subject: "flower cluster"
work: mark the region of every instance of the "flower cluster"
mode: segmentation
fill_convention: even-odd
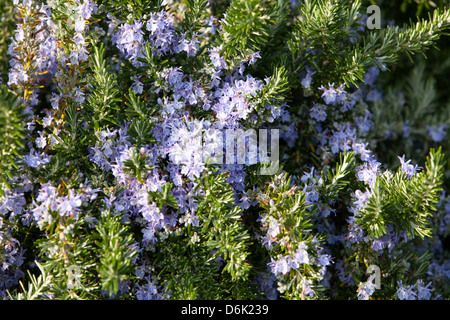
[[[54,26],[54,22],[51,18],[51,9],[46,5],[42,3],[36,13],[33,1],[24,1],[15,33],[10,43],[8,52],[11,57],[10,63],[11,67],[9,74],[8,86],[16,86],[18,91],[23,92],[23,101],[30,107],[38,105],[38,99],[39,87],[42,82],[52,77],[56,71],[57,67],[56,54],[56,40],[51,30]]]
[[[419,279],[414,285],[403,285],[401,281],[398,283],[399,287],[396,293],[400,301],[401,300],[430,300],[432,293],[431,282],[424,286],[423,280]]]
[[[369,300],[370,296],[374,293],[376,289],[376,285],[373,283],[375,278],[375,275],[371,275],[367,281],[359,283],[358,286],[357,293],[358,291],[358,299],[361,300]]]
[[[174,54],[182,52],[186,52],[188,57],[194,56],[198,50],[198,40],[195,39],[195,34],[190,40],[186,38],[187,34],[178,35],[175,29],[172,15],[164,11],[159,12],[152,12],[146,21],[135,20],[133,24],[125,23],[120,25],[112,37],[112,42],[129,61],[136,67],[144,65],[144,63],[137,60],[140,58],[144,58],[143,49],[149,43],[155,56],[165,56],[169,54]],[[144,27],[149,33],[144,39]]]

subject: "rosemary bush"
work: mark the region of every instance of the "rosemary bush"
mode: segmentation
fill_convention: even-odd
[[[446,158],[449,153],[450,97],[447,90],[450,59],[446,33],[450,27],[450,12],[445,1],[387,1],[307,0],[210,0],[159,1],[141,0],[0,0],[0,296],[4,299],[180,299],[448,299],[450,295],[450,198],[447,194],[450,173]],[[269,169],[261,152],[263,132],[274,141],[266,154],[279,156]],[[260,139],[258,158],[252,149],[256,131]],[[233,150],[227,161],[209,161],[205,154],[217,159]],[[369,5],[378,5],[380,17],[367,11]],[[374,18],[381,24],[379,28],[367,27]],[[228,141],[231,132],[237,140]]]

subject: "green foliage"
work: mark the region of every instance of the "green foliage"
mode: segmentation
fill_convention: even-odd
[[[355,167],[355,156],[354,152],[345,152],[339,154],[340,158],[339,162],[337,162],[334,170],[329,170],[326,174],[326,180],[325,177],[325,173],[322,173],[322,180],[327,182],[322,185],[324,186],[319,186],[319,189],[324,197],[325,202],[329,204],[329,200],[333,200],[336,199],[340,191],[342,191],[350,182],[348,178],[348,180],[344,180],[350,172],[354,171]]]
[[[381,237],[386,233],[385,224],[393,224],[399,230],[404,230],[409,237],[421,236],[422,240],[425,236],[430,236],[430,228],[428,225],[428,219],[436,209],[435,205],[439,202],[438,197],[442,188],[441,188],[443,172],[443,156],[439,149],[437,152],[432,149],[426,163],[425,170],[410,179],[405,179],[405,174],[399,168],[395,175],[388,171],[383,174],[380,179],[375,185],[373,194],[366,206],[361,212],[361,216],[357,220],[360,225],[371,235],[377,238]]]
[[[185,32],[187,37],[190,38],[204,26],[202,19],[208,15],[207,9],[208,1],[206,0],[187,0],[187,10],[185,10],[185,15],[183,20],[180,24],[180,31]]]
[[[155,254],[155,265],[158,275],[162,279],[167,291],[176,299],[251,299],[254,295],[251,290],[253,286],[249,277],[250,265],[248,261],[250,238],[242,219],[242,210],[234,205],[234,197],[232,188],[226,181],[225,174],[218,174],[212,173],[200,178],[199,183],[196,188],[205,190],[202,194],[193,197],[199,202],[195,213],[201,223],[197,226],[193,223],[168,235],[167,241],[169,245],[161,247]]]
[[[111,296],[117,294],[119,289],[119,284],[127,279],[133,278],[135,273],[135,267],[133,264],[133,260],[137,253],[135,249],[133,249],[132,245],[134,241],[133,237],[128,228],[123,225],[119,216],[106,215],[102,217],[102,221],[96,227],[99,237],[97,243],[99,250],[100,262],[98,266],[99,276],[101,280],[103,290],[107,290]]]
[[[135,19],[142,19],[147,12],[158,11],[162,9],[163,0],[122,0],[118,2],[113,0],[99,0],[98,4],[103,6],[104,13],[111,13],[115,16],[120,16],[131,21]],[[133,17],[133,19],[130,18]]]
[[[0,136],[1,137],[0,142],[0,185],[3,184],[8,189],[10,189],[8,180],[13,178],[13,174],[14,170],[19,168],[19,164],[17,163],[17,159],[24,147],[23,138],[24,140],[24,131],[22,126],[22,122],[24,117],[22,113],[22,108],[16,97],[12,94],[4,84],[0,84]],[[5,195],[2,187],[0,190],[0,194]]]
[[[378,33],[373,32],[364,39],[364,49],[357,48],[352,56],[353,61],[358,65],[367,66],[374,62],[381,66],[397,62],[398,54],[403,53],[409,55],[420,52],[431,47],[441,35],[443,31],[447,29],[450,23],[450,13],[448,9],[442,10],[436,9],[433,13],[427,20],[423,19],[412,25],[401,28],[397,26],[384,28]]]
[[[50,287],[52,279],[46,272],[42,265],[37,262],[36,263],[41,273],[37,278],[32,274],[28,271],[29,280],[28,285],[28,289],[25,288],[22,282],[20,282],[21,287],[23,292],[17,294],[17,296],[10,296],[11,299],[18,300],[35,300],[39,299],[43,297],[45,293],[44,292]]]
[[[9,38],[13,35],[14,27],[14,13],[13,15],[14,7],[12,1],[6,0],[2,0],[0,3],[0,15],[1,19],[2,27],[0,31],[0,79],[3,79],[5,82],[7,78],[7,71],[9,67],[8,46],[10,42]]]
[[[333,79],[331,82],[340,82],[343,80],[348,83],[356,83],[356,81],[361,80],[366,66],[359,67],[354,61],[345,61],[351,56],[350,52],[355,45],[355,41],[350,40],[356,36],[351,34],[351,30],[356,30],[361,22],[358,14],[361,5],[361,1],[305,1],[300,7],[300,17],[294,26],[293,35],[288,44],[288,48],[297,55],[301,56],[319,72],[324,78]],[[320,52],[318,58],[306,49],[309,48],[314,48]],[[364,48],[370,50],[370,47],[363,46]],[[321,65],[316,62],[317,61],[321,62]]]
[[[246,261],[248,254],[249,236],[242,223],[242,210],[238,207],[233,205],[234,199],[234,193],[232,189],[226,182],[225,174],[221,174],[218,178],[211,175],[203,178],[196,187],[203,187],[205,194],[198,197],[199,205],[197,209],[201,213],[198,218],[202,220],[202,233],[205,237],[205,245],[215,252],[212,259],[218,259],[221,255],[226,263],[222,271],[229,273],[233,280],[248,278],[249,266]]]
[[[126,114],[128,119],[134,119],[130,126],[129,133],[133,139],[137,147],[155,142],[150,132],[157,119],[156,114],[156,107],[150,107],[146,106],[144,102],[130,89],[127,97],[128,101],[124,104],[128,107],[126,110]]]
[[[121,100],[117,96],[119,92],[116,86],[115,74],[109,72],[106,65],[104,45],[100,45],[100,47],[94,47],[91,62],[91,66],[93,78],[89,83],[91,86],[91,92],[87,100],[88,100],[86,106],[92,113],[93,124],[96,132],[99,132],[102,128],[101,123],[108,123],[116,124],[114,115],[114,111],[118,112],[119,108],[115,104]]]
[[[295,260],[299,251],[305,251],[304,255],[308,258],[303,262],[299,262],[297,268],[292,268],[287,274],[277,275],[279,290],[283,297],[289,299],[306,299],[308,295],[306,291],[306,286],[310,286],[316,294],[322,290],[320,283],[321,278],[318,266],[313,263],[319,252],[323,239],[320,234],[314,233],[312,220],[318,208],[313,208],[305,203],[305,193],[301,191],[298,185],[291,186],[291,181],[287,174],[281,174],[274,177],[264,193],[258,193],[257,198],[260,205],[263,210],[261,231],[267,232],[274,222],[279,221],[278,231],[274,239],[266,240],[274,242],[273,247],[268,251],[272,260],[285,256]]]
[[[222,50],[226,58],[230,60],[233,65],[239,61],[262,49],[270,38],[274,33],[279,23],[281,23],[286,3],[285,1],[266,1],[254,0],[248,1],[236,0],[231,3],[225,14],[225,19],[222,23],[221,39],[220,40],[223,45]]]
[[[289,85],[286,77],[287,73],[283,66],[275,69],[273,75],[267,79],[267,83],[263,90],[262,89],[255,98],[257,105],[263,107],[269,103],[280,106],[280,102],[284,100],[283,94],[289,89]]]

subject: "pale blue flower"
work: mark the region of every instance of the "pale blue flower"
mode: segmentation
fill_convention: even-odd
[[[306,88],[310,87],[312,79],[312,75],[313,75],[317,72],[312,71],[308,69],[306,75],[302,80],[301,82],[302,86]]]
[[[91,18],[92,14],[97,12],[98,6],[97,8],[97,4],[88,0],[84,0],[84,1],[82,4],[80,1],[76,1],[79,6],[76,9],[81,18],[82,19],[86,20]]]
[[[74,95],[75,101],[79,103],[83,103],[85,100],[85,95],[83,91],[82,92],[81,88],[77,87],[75,90],[75,94]]]
[[[379,239],[375,239],[372,243],[371,248],[375,251],[379,251],[385,248],[386,247],[386,243],[383,241]]]
[[[319,87],[319,90],[323,91],[322,95],[321,96],[324,100],[326,104],[335,105],[339,103],[343,103],[345,101],[346,95],[346,91],[342,90],[344,84],[343,84],[337,88],[334,88],[334,83],[332,84],[328,84],[328,89],[323,86],[323,85]]]
[[[47,144],[47,140],[45,136],[44,137],[45,133],[44,131],[38,131],[39,137],[36,138],[35,142],[37,147],[40,148],[44,148]]]
[[[322,266],[327,266],[331,264],[332,260],[331,255],[322,253],[320,253],[318,257],[318,264]]]
[[[446,124],[442,124],[438,125],[435,125],[431,126],[427,125],[426,128],[429,135],[431,139],[435,142],[442,142],[446,136],[447,132],[446,131],[448,127]]]
[[[371,275],[367,281],[365,282],[360,282],[358,285],[357,294],[358,292],[358,300],[369,300],[370,296],[374,293],[376,289],[376,285],[373,282],[375,278],[375,275]]]
[[[378,162],[374,160],[373,161],[365,163],[362,165],[357,167],[358,172],[357,173],[357,177],[359,181],[363,181],[366,182],[372,189],[375,185],[375,183],[381,163]]]
[[[401,169],[405,174],[408,178],[410,178],[414,176],[418,170],[419,169],[418,165],[414,165],[410,164],[411,159],[405,162],[405,155],[402,156],[397,158],[400,160],[401,165]]]
[[[222,48],[222,46],[208,50],[210,59],[216,69],[219,70],[225,69],[227,65],[224,59],[220,55],[220,51]]]
[[[327,116],[326,111],[326,106],[319,104],[314,103],[313,107],[310,110],[310,116],[320,122],[325,121]]]
[[[356,190],[355,193],[355,195],[357,199],[358,200],[353,203],[356,205],[357,210],[362,210],[365,206],[366,204],[369,200],[372,195],[372,192],[369,190],[365,191],[367,192],[363,192],[360,190]]]
[[[370,67],[366,72],[364,75],[364,83],[369,86],[373,85],[375,82],[375,81],[379,74],[380,70],[378,67]]]
[[[355,121],[357,125],[359,130],[363,132],[368,132],[373,127],[372,114],[367,109],[363,118],[360,116],[355,118]]]
[[[76,194],[74,190],[70,189],[68,195],[63,197],[59,197],[57,200],[57,209],[58,209],[61,216],[66,215],[64,216],[69,216],[73,215],[76,220],[78,217],[78,212],[82,209],[80,209],[82,202],[82,196],[78,194]]]
[[[432,283],[430,282],[426,285],[424,285],[424,283],[422,279],[419,279],[416,283],[417,292],[417,296],[418,300],[430,300],[431,298],[431,294],[433,290],[430,287]]]
[[[368,149],[367,148],[368,143],[360,143],[354,142],[352,146],[352,148],[355,152],[355,153],[360,155],[362,161],[369,161],[373,159],[372,156],[372,151]]]
[[[143,84],[144,83],[140,82],[139,78],[135,77],[134,80],[133,85],[132,83],[133,89],[136,95],[142,94],[143,90]]]
[[[76,19],[75,22],[74,26],[75,32],[80,33],[84,32],[86,29],[86,21],[80,17]]]
[[[414,286],[407,285],[403,285],[402,282],[402,281],[401,279],[398,283],[399,288],[398,289],[396,293],[397,296],[399,300],[416,300],[417,298],[417,294],[418,293],[414,292]]]
[[[289,266],[288,260],[289,256],[283,256],[276,260],[272,259],[269,265],[271,267],[272,271],[275,275],[279,274],[286,275],[291,269],[290,264]]]
[[[309,256],[307,251],[307,247],[305,243],[300,243],[297,248],[293,255],[294,260],[298,263],[301,264],[309,264],[310,262]]]

